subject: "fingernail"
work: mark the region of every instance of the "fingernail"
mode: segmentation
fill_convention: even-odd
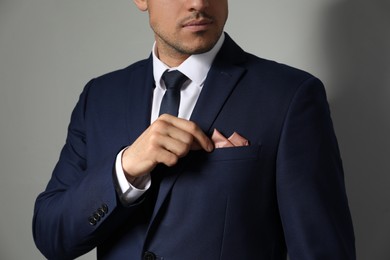
[[[214,147],[214,145],[210,142],[207,148],[208,148],[207,151],[209,152],[213,151]]]

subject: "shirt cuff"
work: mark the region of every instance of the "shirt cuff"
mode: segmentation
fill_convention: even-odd
[[[150,188],[151,184],[151,179],[150,174],[140,177],[136,178],[133,183],[129,183],[126,178],[122,165],[122,158],[123,152],[128,148],[125,148],[119,152],[116,158],[115,167],[115,172],[122,195],[121,197],[128,203],[134,202],[146,192]]]

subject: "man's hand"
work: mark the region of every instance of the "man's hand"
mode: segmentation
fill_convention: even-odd
[[[142,133],[135,142],[124,151],[122,158],[122,165],[127,178],[131,183],[136,177],[140,177],[150,172],[155,168],[157,164],[162,163],[168,166],[172,166],[176,164],[180,158],[184,157],[191,150],[196,150],[203,149],[210,152],[214,149],[213,143],[211,141],[195,123],[187,120],[179,118],[166,114],[160,116],[157,120]]]

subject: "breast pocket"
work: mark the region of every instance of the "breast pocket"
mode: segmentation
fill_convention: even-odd
[[[189,159],[185,167],[185,174],[182,174],[181,179],[189,182],[194,189],[199,186],[199,192],[204,192],[207,190],[206,194],[210,193],[216,195],[213,193],[220,193],[226,195],[231,192],[234,194],[245,194],[248,187],[252,187],[256,183],[261,183],[262,174],[261,170],[262,164],[261,153],[262,149],[262,145],[252,145],[241,147],[219,148],[210,153],[202,151],[195,152]]]
[[[251,145],[249,146],[221,148],[218,148],[214,150],[214,151],[205,155],[204,159],[209,162],[216,161],[228,161],[251,160],[258,160],[261,150],[261,145]]]

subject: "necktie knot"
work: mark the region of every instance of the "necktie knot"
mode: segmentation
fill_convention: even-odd
[[[163,97],[159,113],[160,115],[165,113],[173,115],[178,117],[178,113],[180,102],[180,90],[183,84],[188,78],[178,70],[172,71],[165,71],[162,77],[166,87],[166,91]]]
[[[187,77],[179,71],[178,70],[168,71],[168,70],[163,73],[162,78],[164,82],[167,89],[178,89],[180,90],[182,86],[187,79]]]

